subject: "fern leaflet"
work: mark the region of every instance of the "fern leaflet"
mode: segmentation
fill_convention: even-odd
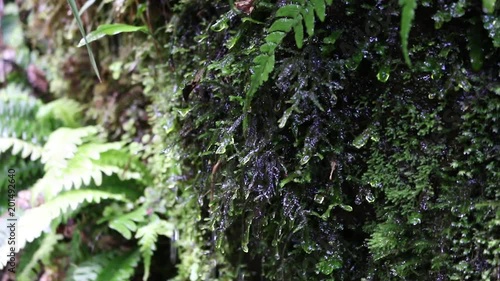
[[[132,232],[135,232],[137,230],[137,226],[136,222],[141,222],[145,220],[146,214],[146,207],[141,207],[134,211],[124,215],[122,215],[110,221],[109,226],[113,229],[117,231],[121,234],[128,240],[132,238]]]
[[[28,281],[33,280],[32,271],[35,268],[39,261],[43,260],[51,254],[55,246],[63,237],[62,235],[53,233],[48,233],[50,234],[45,235],[41,241],[40,246],[36,251],[30,258],[29,263],[23,268],[21,272],[16,279],[19,281]]]
[[[66,98],[61,98],[41,106],[36,115],[37,119],[42,120],[60,120],[63,124],[63,126],[73,128],[80,126],[81,111],[83,110],[83,106],[79,103],[73,100]]]
[[[11,154],[14,155],[21,154],[21,158],[26,158],[30,157],[30,161],[35,161],[39,159],[42,155],[42,147],[20,139],[14,138],[0,138],[0,154],[4,153],[12,148]]]
[[[404,58],[406,63],[411,67],[411,62],[409,57],[408,48],[408,39],[412,23],[414,16],[414,12],[417,6],[416,0],[400,0],[399,3],[402,8],[402,13],[401,22],[400,33],[402,44],[402,49]]]
[[[275,50],[282,42],[285,36],[293,30],[296,46],[302,49],[304,38],[304,25],[308,35],[311,36],[314,34],[314,12],[320,21],[324,21],[326,17],[326,6],[331,4],[332,0],[313,0],[307,1],[301,0],[296,4],[288,4],[278,9],[275,15],[276,19],[270,27],[265,38],[265,42],[259,49],[260,53],[253,61],[254,64],[251,70],[252,73],[250,81],[250,85],[246,95],[246,99],[244,107],[245,112],[249,111],[251,102],[259,87],[268,80],[270,75],[274,69],[275,61]],[[247,125],[247,119],[243,124],[245,132]]]
[[[48,171],[55,168],[56,170],[64,168],[67,164],[67,159],[74,157],[77,150],[77,146],[83,144],[83,138],[96,135],[98,131],[96,127],[90,126],[76,129],[64,128],[58,129],[51,134],[47,142],[44,146],[44,149],[41,162],[45,164],[45,170]]]
[[[122,201],[127,201],[122,195],[96,190],[72,190],[61,194],[52,200],[34,208],[26,210],[18,220],[18,225],[17,250],[19,250],[25,246],[27,242],[31,242],[42,234],[42,232],[48,232],[52,221],[61,215],[67,213],[76,209],[85,202],[94,203],[98,203],[104,199],[112,199]],[[7,254],[10,248],[5,237],[0,243],[0,267],[5,267],[7,260]],[[0,223],[5,223],[7,218],[1,218]],[[5,231],[6,227],[1,230]]]
[[[87,260],[77,265],[72,264],[65,281],[93,281],[97,279],[97,277],[109,261],[115,257],[115,252],[108,252],[102,254],[94,255]]]
[[[144,273],[143,280],[147,280],[149,276],[150,271],[151,259],[153,253],[156,249],[156,242],[159,235],[163,235],[171,238],[174,227],[171,223],[163,220],[156,216],[153,216],[150,223],[138,229],[135,238],[139,238],[140,251],[142,254],[144,262]]]
[[[138,250],[125,254],[120,254],[115,258],[110,260],[100,272],[95,281],[126,281],[131,280],[135,268],[138,264],[140,259],[140,252]]]

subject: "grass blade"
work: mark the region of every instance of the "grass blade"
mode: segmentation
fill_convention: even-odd
[[[101,80],[98,68],[92,51],[86,39],[86,35],[76,4],[75,0],[67,0],[69,4],[76,21],[86,45],[87,49],[93,69],[97,76],[99,80],[100,82]]]

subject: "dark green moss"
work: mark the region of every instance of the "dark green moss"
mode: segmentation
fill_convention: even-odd
[[[220,48],[207,50],[208,64],[198,67],[204,69],[203,78],[184,96],[189,113],[181,122],[181,134],[187,154],[186,164],[199,173],[194,182],[210,225],[227,257],[237,264],[248,263],[239,276],[265,276],[269,279],[290,280],[339,280],[433,279],[442,280],[487,278],[498,275],[498,254],[493,250],[499,238],[496,232],[498,189],[498,121],[499,113],[497,48],[487,39],[488,31],[477,27],[485,19],[479,6],[468,3],[451,6],[438,2],[427,2],[417,9],[409,44],[414,67],[410,69],[403,63],[399,38],[399,7],[393,4],[338,2],[329,7],[327,20],[316,27],[315,34],[300,51],[295,48],[293,38],[286,38],[276,55],[277,63],[271,79],[258,90],[247,113],[243,111],[252,53],[263,34],[255,31],[242,35],[231,49],[223,47],[225,42],[240,30],[259,29],[259,25],[239,21],[238,16],[229,21],[229,30],[205,33]],[[243,118],[249,118],[248,130],[243,133]],[[256,18],[268,9],[256,7]]]

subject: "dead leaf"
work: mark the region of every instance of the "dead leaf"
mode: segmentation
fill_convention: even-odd
[[[38,68],[33,64],[30,64],[27,69],[27,75],[29,83],[30,83],[35,90],[37,90],[42,93],[47,93],[48,91],[48,83],[44,73]]]
[[[238,1],[234,4],[237,9],[242,12],[248,15],[251,14],[254,8],[254,6],[253,5],[255,0],[240,0],[242,1]]]

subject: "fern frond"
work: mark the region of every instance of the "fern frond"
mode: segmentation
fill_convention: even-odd
[[[102,184],[103,174],[109,176],[115,173],[121,180],[128,180],[133,179],[138,180],[149,179],[150,177],[142,163],[123,150],[124,142],[103,143],[99,143],[99,139],[96,135],[99,130],[95,127],[85,127],[76,129],[64,128],[60,128],[50,135],[49,139],[43,149],[41,158],[45,165],[45,173],[44,177],[37,181],[32,188],[33,193],[37,196],[42,193],[45,198],[51,198],[55,196],[63,190],[78,189],[83,185],[88,186],[93,181],[97,187]]]
[[[40,261],[47,258],[52,252],[55,246],[63,237],[62,235],[53,233],[48,233],[50,234],[45,235],[41,241],[40,246],[33,255],[29,257],[30,259],[28,264],[23,268],[21,272],[16,278],[16,280],[21,281],[28,281],[33,280],[32,272],[35,267],[38,263]]]
[[[0,154],[7,152],[12,147],[11,154],[16,155],[21,154],[21,158],[27,158],[29,157],[31,161],[36,161],[41,157],[43,148],[38,145],[25,141],[15,138],[0,138]]]
[[[98,203],[102,200],[107,199],[112,199],[122,201],[127,201],[121,194],[116,194],[95,190],[86,189],[88,190],[72,190],[61,194],[55,198],[37,207],[26,210],[19,219],[17,223],[18,228],[17,243],[17,250],[23,248],[27,242],[31,242],[45,232],[49,232],[51,222],[62,214],[67,213],[76,209],[85,202],[92,203]],[[7,260],[7,255],[10,247],[7,243],[7,239],[3,238],[0,242],[0,267],[5,267]],[[5,223],[6,219],[2,218],[0,223]],[[6,228],[2,228],[0,231],[5,231]]]
[[[135,232],[137,230],[137,226],[136,222],[141,222],[145,220],[146,216],[146,207],[141,207],[134,211],[124,215],[122,215],[111,220],[109,224],[110,228],[115,230],[121,234],[128,240],[132,238],[132,232]]]
[[[40,107],[37,113],[37,119],[40,120],[60,120],[63,124],[64,127],[68,127],[73,128],[80,126],[81,113],[84,107],[79,103],[73,100],[66,98],[61,98],[44,105]]]
[[[91,256],[91,258],[77,265],[71,265],[70,269],[66,278],[66,281],[95,281],[100,273],[106,266],[115,256],[115,252],[108,252]]]
[[[45,170],[48,171],[52,169],[63,169],[67,164],[67,159],[73,158],[77,150],[77,146],[82,144],[84,138],[96,135],[99,130],[93,126],[84,127],[75,129],[67,128],[62,128],[58,129],[51,134],[47,142],[44,146],[41,162],[45,164]]]
[[[78,189],[83,186],[87,186],[93,181],[96,186],[101,186],[103,179],[103,174],[107,176],[114,174],[118,175],[122,180],[137,179],[141,179],[141,173],[130,170],[125,166],[123,167],[112,165],[105,162],[101,164],[100,157],[100,153],[109,149],[121,148],[122,143],[111,143],[103,144],[89,143],[79,147],[73,158],[67,160],[67,166],[58,170],[52,169],[46,172],[43,178],[36,182],[32,189],[35,194],[43,194],[46,198],[50,198],[65,190]]]
[[[116,252],[110,252],[93,256],[88,260],[78,265],[73,264],[65,281],[126,281],[130,280],[140,259],[140,252],[137,250],[128,253]]]
[[[156,216],[152,216],[152,221],[148,224],[138,229],[135,238],[139,239],[140,251],[142,254],[144,262],[144,273],[143,280],[147,280],[149,276],[150,271],[151,259],[153,253],[156,249],[156,242],[158,238],[158,235],[163,235],[171,238],[174,228],[173,224],[161,219]]]
[[[140,260],[140,254],[139,250],[138,250],[125,254],[120,253],[116,258],[112,259],[100,273],[95,281],[126,281],[131,280],[132,275],[134,274],[134,270],[137,266]]]
[[[400,32],[403,55],[406,63],[411,67],[411,62],[409,57],[408,48],[408,39],[415,11],[417,4],[416,0],[400,0],[398,5],[402,6],[402,10],[401,23]]]
[[[9,137],[13,138],[17,138],[34,143],[39,144],[48,136],[53,129],[52,122],[42,122],[41,124],[33,122],[28,122],[26,121],[35,119],[36,114],[41,104],[41,102],[35,98],[30,96],[28,91],[16,84],[8,84],[6,88],[0,89],[0,136],[5,138]]]
[[[117,173],[121,179],[134,179],[138,180],[148,186],[152,181],[152,177],[150,172],[144,163],[140,161],[137,157],[133,156],[130,152],[123,149],[116,149],[114,150],[109,150],[101,153],[99,161],[99,165],[103,165],[121,167],[124,169],[122,171]]]
[[[282,42],[285,36],[293,30],[294,33],[296,46],[300,49],[303,45],[304,37],[304,25],[308,35],[311,36],[314,34],[314,12],[320,21],[324,21],[326,17],[326,6],[331,4],[331,0],[314,0],[306,1],[302,0],[295,4],[288,4],[278,9],[275,15],[276,19],[270,27],[264,43],[260,48],[260,53],[253,61],[254,65],[251,69],[252,74],[250,81],[250,86],[247,92],[244,111],[248,112],[254,95],[262,84],[268,80],[270,75],[274,69],[275,61],[275,50]],[[247,123],[245,119],[244,126],[245,128]]]
[[[18,157],[12,157],[7,154],[3,154],[5,155],[0,155],[0,171],[3,175],[7,175],[10,168],[15,167],[16,171],[16,189],[21,190],[26,189],[34,184],[36,180],[43,176],[43,165],[38,161],[31,161],[28,159],[22,159]],[[0,176],[0,194],[7,194],[8,184],[9,177],[5,176]],[[7,207],[7,199],[4,203],[0,201],[0,214],[5,212]]]

